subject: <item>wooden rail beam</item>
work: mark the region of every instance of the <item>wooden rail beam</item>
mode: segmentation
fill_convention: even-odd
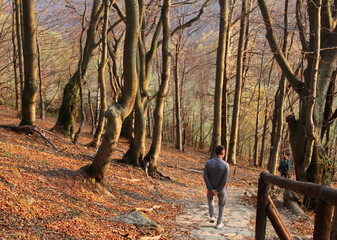
[[[319,199],[323,201],[331,204],[337,206],[337,189],[332,188],[327,186],[308,182],[302,182],[293,180],[286,178],[281,177],[271,174],[266,170],[260,174],[260,178],[264,179],[263,180],[282,188],[294,191],[295,192],[309,196],[313,198]]]
[[[294,239],[292,238],[290,233],[283,221],[278,211],[271,198],[268,195],[268,217],[280,240],[290,240]]]

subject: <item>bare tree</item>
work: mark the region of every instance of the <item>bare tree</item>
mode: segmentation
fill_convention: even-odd
[[[273,113],[272,123],[271,144],[269,160],[268,165],[268,170],[275,175],[279,152],[279,147],[281,139],[281,135],[283,131],[283,127],[284,115],[283,113],[284,109],[285,94],[286,88],[286,81],[285,76],[283,73],[279,82],[279,87],[276,93],[275,98],[275,105]],[[282,51],[285,56],[287,56],[288,34],[289,36],[288,29],[288,5],[290,1],[286,0],[284,10],[284,29],[283,42]]]
[[[220,16],[219,39],[217,52],[216,69],[216,81],[215,85],[214,106],[214,114],[213,131],[211,147],[211,157],[215,156],[215,147],[221,144],[221,128],[222,106],[222,98],[224,75],[225,54],[226,50],[226,39],[228,23],[228,9],[227,0],[219,0],[220,12]]]
[[[170,76],[170,51],[169,47],[171,34],[170,23],[170,10],[171,0],[164,0],[162,9],[163,33],[162,58],[162,71],[160,88],[157,94],[156,101],[156,105],[154,111],[154,117],[155,121],[154,123],[153,140],[149,151],[144,160],[149,163],[149,172],[152,173],[156,172],[158,167],[157,163],[160,151],[161,145],[163,118],[164,101],[167,94],[168,88],[168,84]]]
[[[243,50],[244,46],[246,18],[246,0],[242,0],[241,22],[240,23],[240,33],[238,45],[237,61],[236,76],[235,95],[234,100],[234,104],[232,118],[232,122],[230,140],[228,154],[228,162],[236,164],[236,152],[238,136],[238,127],[240,108],[241,103],[242,87],[242,83],[243,61],[243,56],[244,52]]]
[[[103,181],[105,174],[108,169],[109,163],[118,141],[123,120],[129,115],[132,110],[135,101],[138,83],[137,71],[136,64],[137,66],[136,60],[139,31],[139,6],[137,0],[125,0],[126,14],[126,33],[124,47],[123,67],[124,71],[124,86],[128,86],[122,89],[122,96],[120,100],[106,111],[105,116],[107,119],[106,131],[103,137],[102,142],[99,148],[92,164],[87,168],[87,172],[92,179],[99,183],[99,182]]]
[[[89,145],[94,147],[96,148],[100,141],[104,128],[104,119],[105,121],[104,115],[106,111],[107,107],[106,98],[106,92],[105,79],[104,75],[107,62],[107,32],[109,13],[109,0],[104,0],[104,19],[101,42],[102,46],[101,60],[100,63],[98,71],[98,79],[100,87],[100,105],[101,103],[100,110],[98,124],[92,141]]]

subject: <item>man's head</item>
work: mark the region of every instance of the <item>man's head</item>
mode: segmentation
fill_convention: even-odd
[[[290,153],[288,153],[284,154],[288,157],[290,156]]]
[[[215,154],[223,158],[225,154],[225,147],[221,145],[220,145],[216,147],[215,150]]]

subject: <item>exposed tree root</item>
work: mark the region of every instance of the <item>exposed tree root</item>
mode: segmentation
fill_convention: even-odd
[[[204,174],[203,173],[201,170],[189,169],[181,167],[171,165],[167,164],[163,164],[163,165],[171,168],[175,168],[180,169],[186,171],[192,172],[200,174]]]
[[[293,192],[285,189],[283,196],[283,199],[286,206],[297,216],[298,216],[302,217],[307,218],[307,216],[300,206],[298,204],[299,199],[298,198]]]
[[[83,167],[78,171],[81,171],[84,177],[86,177],[89,181],[91,183],[95,185],[98,190],[98,192],[102,194],[110,197],[114,199],[116,199],[116,197],[110,192],[99,182],[98,182],[93,178],[89,177],[89,176],[86,171],[86,169],[88,166],[88,165]]]
[[[30,126],[24,125],[25,126],[8,125],[4,125],[0,124],[0,127],[5,128],[9,128],[13,131],[21,131],[28,134],[32,134],[34,132],[38,134],[47,142],[57,151],[59,151],[59,149],[40,131],[35,127],[34,126]]]

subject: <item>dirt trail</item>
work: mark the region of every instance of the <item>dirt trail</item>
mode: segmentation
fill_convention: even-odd
[[[206,197],[201,197],[196,201],[186,201],[184,214],[179,216],[176,220],[176,224],[181,226],[182,229],[190,229],[190,238],[187,239],[207,240],[227,239],[229,240],[254,239],[255,233],[255,226],[256,208],[242,200],[247,191],[241,188],[231,187],[227,189],[227,202],[224,211],[224,219],[223,217],[224,228],[220,229],[215,229],[215,223],[209,223],[208,207]],[[292,215],[284,206],[280,210],[282,218],[286,224],[291,222],[296,216],[288,217]],[[269,221],[267,221],[266,239],[279,239]],[[311,239],[312,236],[296,237],[293,233],[292,235],[294,239],[303,240]],[[215,203],[215,210],[217,213],[217,200]],[[175,236],[181,239],[186,239],[181,236]]]
[[[190,228],[191,238],[196,239],[205,239],[209,240],[224,239],[253,239],[254,233],[254,226],[252,223],[255,217],[255,211],[254,207],[239,200],[244,194],[244,190],[237,188],[227,188],[227,203],[224,210],[224,218],[223,222],[225,226],[221,229],[215,229],[215,223],[209,223],[208,207],[206,199],[206,196],[200,198],[200,200],[196,202],[186,202],[184,214],[179,216],[176,220],[179,225],[183,228]],[[217,201],[215,201],[215,210],[217,213]]]

